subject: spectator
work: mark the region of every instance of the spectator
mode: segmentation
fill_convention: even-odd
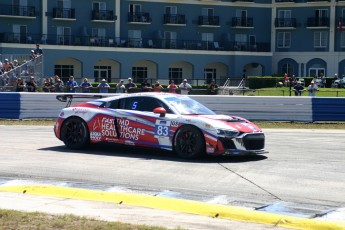
[[[283,79],[284,86],[287,86],[285,87],[289,86],[289,78],[287,73],[285,73]]]
[[[18,78],[16,82],[16,87],[15,91],[18,92],[23,92],[25,87],[24,83],[22,78]]]
[[[26,83],[26,87],[28,92],[36,92],[38,87],[38,86],[33,76],[31,76],[29,80],[30,81]]]
[[[64,86],[62,80],[59,78],[58,77],[55,81],[54,85],[55,89],[55,92],[63,92],[64,90]]]
[[[318,86],[313,82],[315,81],[311,81],[310,85],[308,87],[308,95],[311,96],[316,96],[316,91],[319,91]]]
[[[181,94],[184,95],[188,95],[189,91],[193,88],[191,86],[187,81],[187,79],[182,80],[184,81],[179,85],[180,91],[181,89]]]
[[[77,88],[79,88],[78,83],[74,80],[74,76],[70,76],[68,81],[66,83],[67,92],[74,93],[75,93]]]
[[[158,82],[160,81],[156,81],[156,82],[154,86],[154,90],[152,91],[157,92],[161,92],[163,90],[163,86]]]
[[[211,95],[213,95],[217,94],[218,87],[217,83],[216,85],[214,80],[212,80],[208,86],[207,89],[208,89],[208,93]]]
[[[92,86],[88,81],[88,78],[84,78],[83,82],[80,84],[80,86],[82,89],[82,93],[90,93]]]
[[[170,84],[167,86],[169,94],[170,93],[176,93],[177,85],[175,85],[174,80],[171,80]]]
[[[142,92],[148,92],[152,90],[151,84],[146,80],[148,79],[146,79],[142,82],[141,86],[142,90]]]
[[[108,88],[109,90],[110,86],[106,81],[105,79],[102,79],[101,83],[97,86],[100,90],[100,93],[108,93]]]
[[[125,84],[126,92],[129,93],[133,93],[137,87],[135,83],[132,82],[132,78],[128,78],[128,83]]]
[[[301,85],[301,81],[297,81],[296,85],[294,86],[293,90],[295,94],[295,96],[302,96],[300,95],[304,92],[302,91],[305,91],[304,87]]]
[[[11,67],[10,63],[8,59],[5,59],[3,65],[2,69],[4,73],[5,72],[8,72],[9,71]]]
[[[39,56],[43,54],[43,50],[40,48],[39,44],[36,44],[36,49],[34,51],[35,56]]]
[[[116,93],[124,93],[126,90],[124,83],[124,80],[121,80],[116,86]]]
[[[49,82],[49,78],[46,78],[44,81],[42,88],[43,91],[46,92],[50,92],[50,91],[51,85],[52,87],[50,80]]]

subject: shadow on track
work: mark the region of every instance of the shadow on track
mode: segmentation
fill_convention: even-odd
[[[129,146],[114,144],[105,143],[103,144],[96,144],[90,145],[87,149],[79,150],[73,150],[69,149],[63,145],[46,148],[38,149],[44,151],[51,151],[67,153],[72,154],[91,154],[107,156],[127,157],[134,158],[139,158],[147,160],[159,160],[179,162],[202,163],[241,163],[246,162],[259,161],[267,159],[267,157],[263,155],[237,156],[212,156],[208,155],[200,158],[191,160],[183,159],[177,156],[174,152],[166,150],[148,148]]]

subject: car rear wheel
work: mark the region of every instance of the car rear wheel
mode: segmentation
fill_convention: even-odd
[[[80,149],[86,147],[89,143],[90,142],[89,131],[87,125],[82,119],[75,117],[71,118],[70,118],[64,122],[61,131],[61,139],[68,148],[73,149]]]
[[[177,132],[174,141],[174,149],[177,154],[181,157],[187,159],[191,159],[199,157],[205,154],[205,140],[201,132],[197,127],[188,125],[180,128]]]

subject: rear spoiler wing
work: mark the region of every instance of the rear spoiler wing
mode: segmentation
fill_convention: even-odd
[[[70,94],[65,94],[61,95],[57,95],[56,98],[58,101],[63,102],[67,102],[66,108],[67,106],[68,108],[71,104],[74,98],[88,98],[93,99],[102,98],[105,96],[99,95],[86,95]]]

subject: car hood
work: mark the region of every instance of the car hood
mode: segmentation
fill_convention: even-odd
[[[256,132],[260,132],[262,131],[258,126],[251,122],[241,117],[225,115],[195,115],[198,117],[215,128],[218,129],[232,129],[237,130],[240,132],[249,133]]]

